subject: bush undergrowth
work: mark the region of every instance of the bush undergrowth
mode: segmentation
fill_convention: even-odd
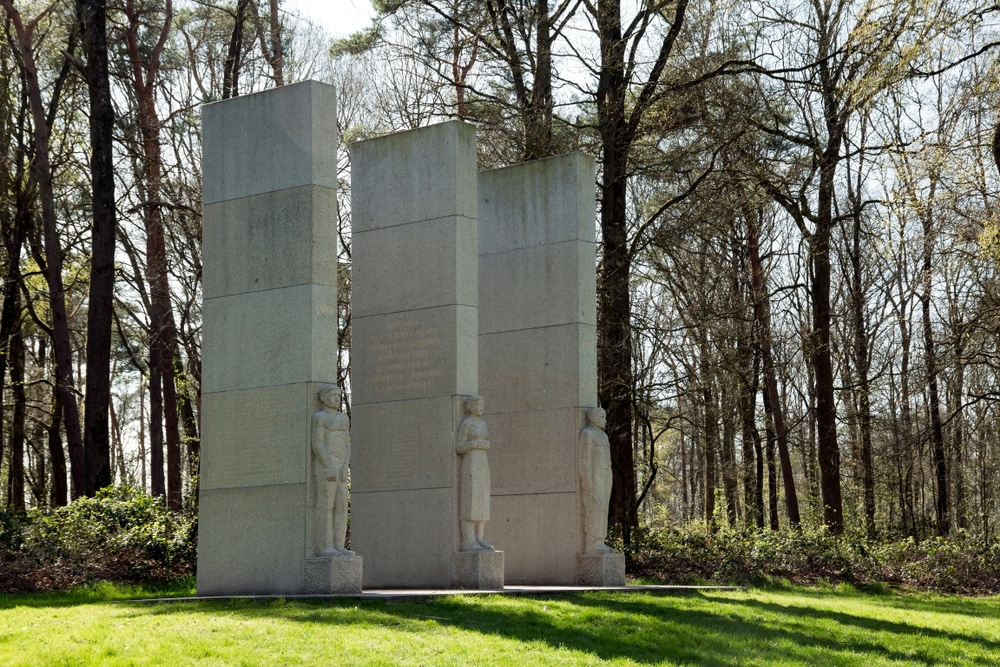
[[[783,585],[848,584],[873,591],[896,587],[925,591],[982,595],[1000,593],[1000,544],[960,529],[947,538],[933,537],[918,541],[912,538],[870,539],[855,532],[836,537],[821,527],[775,531],[724,527],[709,535],[701,524],[667,528],[661,523],[654,529],[646,527],[634,532],[628,573],[633,577],[673,584]],[[125,486],[103,489],[96,497],[77,500],[67,507],[16,514],[0,512],[0,593],[65,590],[99,583],[159,585],[193,575],[196,555],[196,516],[190,512],[169,512],[163,502],[137,489]]]
[[[121,583],[149,583],[169,581],[189,575],[194,569],[196,524],[193,516],[168,511],[162,502],[131,486],[103,488],[95,497],[76,500],[67,506],[50,510],[35,509],[22,514],[0,513],[0,592],[27,592],[61,590],[103,581]]]
[[[982,595],[1000,593],[1000,546],[965,531],[957,531],[947,538],[933,537],[918,541],[910,537],[891,540],[870,540],[860,535],[833,536],[824,528],[779,531],[725,528],[709,535],[701,526],[680,528],[669,528],[656,531],[639,531],[631,559],[630,573],[638,577],[676,584],[705,583],[747,585],[845,583],[877,590],[886,586],[938,592]]]

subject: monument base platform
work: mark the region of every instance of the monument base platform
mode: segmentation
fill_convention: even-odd
[[[362,589],[362,558],[358,556],[351,557],[318,557],[305,559],[303,594],[341,594],[360,593]]]
[[[453,554],[453,586],[460,589],[481,590],[502,590],[504,586],[504,553],[500,551],[477,551],[473,552],[461,552]]]
[[[581,586],[610,587],[619,587],[625,585],[625,554],[609,553],[598,553],[596,554],[577,554],[576,583]]]

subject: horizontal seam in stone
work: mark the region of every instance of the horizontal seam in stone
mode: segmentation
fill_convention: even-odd
[[[237,486],[227,486],[200,488],[200,492],[209,491],[217,491],[238,490],[255,489],[276,488],[306,486],[306,481],[301,482],[291,482],[275,484],[264,484]]]
[[[352,236],[358,234],[364,234],[370,232],[376,232],[411,225],[433,222],[455,218],[459,218],[463,220],[478,223],[478,218],[456,213],[437,217],[425,219],[402,222],[393,224],[366,229],[355,229],[352,225]]]
[[[568,239],[559,241],[553,241],[526,246],[520,246],[506,249],[487,252],[479,252],[478,257],[489,257],[499,255],[506,255],[519,252],[552,246],[580,243],[596,246],[596,242],[583,239]]]
[[[479,306],[477,305],[458,303],[449,303],[440,305],[421,307],[423,308],[412,308],[403,310],[383,312],[367,315],[357,315],[352,312],[352,322],[363,319],[383,317],[405,313],[414,313],[436,309],[456,307],[471,308],[478,310]]]
[[[370,490],[366,491],[353,488],[351,490],[351,494],[370,494],[393,493],[404,492],[423,491],[452,490],[456,487],[450,486],[436,486],[432,487],[416,487],[398,488],[378,490]]]
[[[477,336],[492,336],[525,331],[530,331],[560,327],[575,326],[583,326],[596,328],[596,323],[592,324],[584,322],[572,322],[542,325],[532,327],[528,327],[489,332],[479,332]]]
[[[317,282],[304,282],[294,284],[249,291],[230,294],[207,297],[203,297],[203,302],[206,302],[221,299],[229,299],[242,296],[250,295],[254,295],[302,287],[315,286],[336,288],[337,284],[329,284]]]
[[[260,385],[230,389],[215,390],[202,392],[202,397],[220,394],[225,394],[244,391],[255,391],[263,389],[276,389],[286,387],[293,387],[303,385],[315,385],[336,384],[332,381],[310,380],[302,380],[304,381],[290,382],[278,384]]]
[[[316,183],[305,183],[303,184],[280,188],[254,194],[250,194],[207,202],[203,202],[203,207],[213,206],[213,205],[239,201],[252,198],[261,197],[284,192],[306,188],[319,188],[330,191],[335,194],[337,190],[337,186],[329,186]]]

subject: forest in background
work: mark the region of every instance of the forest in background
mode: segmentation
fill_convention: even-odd
[[[340,160],[341,311],[338,362],[345,411],[350,409],[350,141],[457,117],[478,124],[482,170],[580,149],[597,158],[599,400],[607,412],[614,470],[611,524],[627,552],[645,531],[681,526],[826,529],[880,538],[944,536],[959,529],[995,545],[1000,475],[1000,225],[995,135],[1000,107],[997,52],[1000,11],[993,3],[916,0],[703,1],[537,0],[379,0],[371,29],[338,41],[283,9],[279,0],[0,2],[0,268],[4,287],[0,315],[0,499],[9,513],[60,506],[110,485],[132,485],[164,498],[171,510],[196,509],[199,444],[201,223],[200,106],[311,77],[337,86]]]

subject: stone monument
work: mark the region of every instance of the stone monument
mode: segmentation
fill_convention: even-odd
[[[313,532],[309,530],[313,415],[324,409],[318,391],[336,380],[337,328],[337,263],[336,154],[338,138],[334,89],[325,83],[303,82],[204,106],[203,115],[203,232],[204,278],[202,432],[197,585],[198,595],[333,593],[360,590],[361,558],[314,559]],[[335,559],[342,569],[334,571],[328,564]]]
[[[587,424],[580,434],[577,458],[579,486],[581,496],[583,533],[583,552],[577,556],[576,578],[578,584],[598,586],[625,586],[625,569],[624,556],[616,553],[605,543],[612,486],[612,466],[609,440],[604,430],[606,426],[606,412],[600,408],[593,408],[585,412]]]
[[[610,553],[612,575],[597,581],[585,568],[579,571],[578,556],[587,552],[586,524],[588,495],[580,485],[578,443],[588,412],[597,402],[596,327],[596,255],[594,207],[595,164],[590,156],[571,154],[480,173],[479,178],[479,390],[488,398],[486,415],[495,448],[491,452],[492,490],[490,533],[494,544],[505,550],[505,581],[513,584],[594,585],[624,585],[624,557]]]
[[[364,587],[502,588],[504,554],[499,551],[462,551],[461,491],[464,466],[482,482],[486,456],[480,445],[460,455],[459,433],[468,396],[478,395],[477,345],[478,313],[476,150],[474,126],[456,121],[355,143],[352,149],[352,386],[353,455],[351,547],[365,555]],[[475,500],[473,517],[483,517],[481,499]],[[472,528],[482,538],[481,526]]]

